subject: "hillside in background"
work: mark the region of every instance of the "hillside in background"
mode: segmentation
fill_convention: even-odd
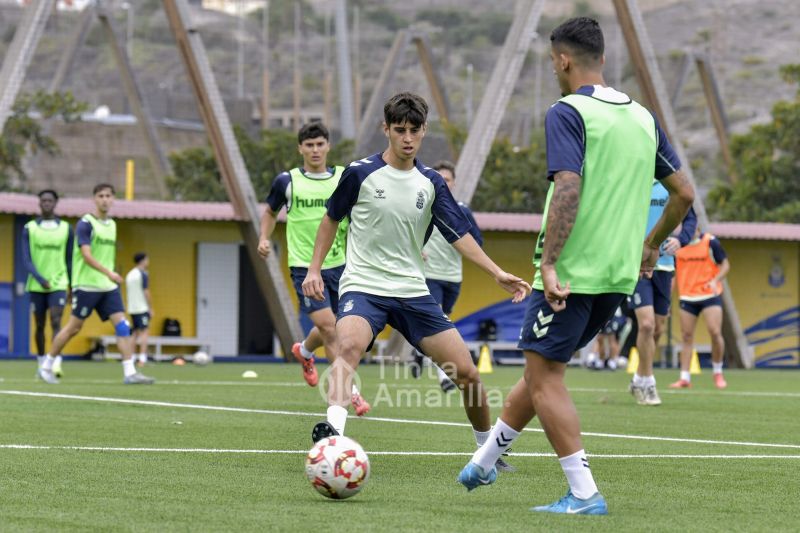
[[[792,0],[640,0],[645,20],[670,93],[674,88],[686,50],[707,53],[713,62],[733,132],[745,132],[751,124],[768,120],[770,107],[776,100],[792,97],[793,88],[780,81],[777,66],[795,61],[800,36],[800,3]],[[514,0],[407,0],[401,3],[384,0],[350,0],[351,30],[354,7],[358,7],[358,42],[352,45],[354,70],[361,83],[360,103],[365,106],[397,30],[414,24],[429,36],[450,103],[451,119],[463,128],[467,126],[469,92],[467,68],[473,66],[472,109],[476,110],[513,15]],[[599,17],[607,38],[607,82],[637,98],[638,91],[610,1],[600,0],[570,2],[548,1],[540,27],[540,38],[532,48],[500,131],[518,145],[530,138],[529,131],[541,127],[543,114],[559,95],[547,56],[549,30],[566,17],[578,13]],[[240,27],[235,17],[193,7],[196,25],[201,30],[219,86],[239,122],[256,129],[260,93],[262,52],[260,12],[250,14]],[[133,63],[156,118],[198,119],[187,80],[158,0],[135,2]],[[323,116],[323,80],[326,70],[332,71],[334,98],[337,85],[333,41],[326,36],[332,2],[303,0],[300,52],[304,108],[313,116]],[[128,111],[112,56],[96,23],[77,59],[76,66],[66,86],[92,108],[106,104],[114,114]],[[676,108],[680,142],[684,143],[699,181],[706,185],[721,177],[717,145],[696,72],[690,74]],[[293,2],[271,2],[268,57],[271,77],[271,104],[275,117],[291,115],[293,88]],[[61,13],[52,17],[23,87],[25,91],[47,86],[78,15]],[[410,89],[430,96],[419,63],[410,49],[396,75],[392,90]],[[0,3],[0,58],[4,55],[22,11]],[[244,44],[243,97],[238,98],[237,55],[238,39]],[[108,1],[123,34],[127,15],[118,1]],[[432,132],[440,140],[430,145],[440,149],[444,146],[434,112]],[[199,134],[178,144],[204,143]],[[93,174],[83,163],[79,172]],[[61,158],[71,157],[66,148]],[[436,154],[422,154],[430,160]]]

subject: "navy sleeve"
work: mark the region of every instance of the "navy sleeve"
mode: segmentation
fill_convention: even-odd
[[[653,115],[658,139],[658,145],[656,157],[655,178],[659,180],[666,178],[681,168],[681,163],[676,153],[670,143],[664,131],[661,127],[655,115]]]
[[[149,275],[145,272],[141,271],[142,287],[143,291],[144,290],[149,288]]]
[[[677,238],[681,245],[682,246],[687,246],[691,241],[693,239],[697,224],[697,218],[693,208],[691,206],[683,220],[681,226],[681,230]]]
[[[72,274],[72,261],[74,245],[74,234],[73,230],[70,225],[68,228],[68,237],[66,251],[66,262],[68,279],[71,286]]]
[[[24,227],[22,234],[22,258],[26,271],[36,279],[36,281],[43,285],[46,281],[44,277],[38,272],[33,263],[30,251],[30,239],[27,227]]]
[[[472,213],[470,209],[466,205],[460,204],[459,205],[462,211],[471,225],[469,232],[481,248],[483,244],[483,239],[482,234]]]
[[[437,172],[431,176],[431,180],[434,186],[434,196],[432,207],[432,222],[436,226],[447,241],[451,244],[461,238],[470,231],[470,223],[461,208],[453,197],[444,179]]]
[[[572,107],[562,102],[558,102],[548,109],[545,119],[546,154],[547,155],[548,179],[552,180],[554,175],[560,171],[570,171],[582,176],[585,153],[585,137],[583,120],[577,111]]]
[[[716,264],[721,264],[727,257],[727,256],[721,244],[717,238],[713,237],[709,242],[713,258]]]
[[[91,245],[92,234],[93,230],[91,224],[83,220],[79,220],[76,226],[76,230],[78,241],[79,247],[86,245]]]
[[[354,167],[348,166],[343,173],[335,190],[326,203],[328,216],[336,221],[340,221],[349,215],[352,208],[357,202],[362,180],[359,174]]]
[[[269,194],[266,199],[266,202],[272,211],[277,214],[280,210],[287,202],[286,193],[288,186],[291,182],[291,175],[287,172],[283,172],[274,178]]]

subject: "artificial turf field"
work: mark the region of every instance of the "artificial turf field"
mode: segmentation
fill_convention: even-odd
[[[145,372],[160,380],[155,386],[124,386],[119,363],[66,362],[64,379],[57,387],[34,382],[34,362],[0,361],[0,530],[117,531],[576,531],[797,531],[800,527],[800,371],[728,371],[728,390],[714,390],[709,370],[694,378],[694,389],[671,392],[666,387],[677,372],[657,372],[663,406],[639,407],[627,392],[627,374],[569,369],[568,382],[581,418],[585,444],[598,485],[609,503],[609,517],[549,515],[528,512],[529,506],[549,503],[564,495],[568,486],[537,421],[515,443],[511,462],[519,471],[500,475],[497,484],[468,493],[454,479],[474,449],[474,439],[456,395],[443,396],[434,379],[411,380],[402,369],[361,366],[362,391],[374,407],[366,420],[349,419],[346,434],[360,442],[370,456],[372,472],[368,485],[358,496],[346,501],[327,500],[315,492],[304,477],[304,453],[311,447],[310,430],[325,411],[318,391],[303,384],[296,364],[213,364],[207,367],[152,365]],[[521,374],[521,367],[495,367],[495,373],[483,377],[488,389],[506,392]],[[258,372],[259,378],[245,381],[240,374],[250,367]]]

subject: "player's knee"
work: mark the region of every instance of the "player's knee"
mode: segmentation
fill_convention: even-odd
[[[131,329],[129,324],[127,320],[123,319],[115,325],[115,332],[118,337],[129,337],[131,334]]]
[[[473,364],[471,366],[465,369],[458,371],[454,380],[456,384],[463,388],[468,386],[475,385],[480,383],[480,377],[479,373],[477,369]]]
[[[639,333],[644,335],[651,336],[655,334],[656,330],[655,321],[648,319],[643,319],[638,322]]]
[[[358,359],[361,355],[362,347],[353,337],[344,337],[339,339],[338,340],[338,346],[339,352],[337,357],[343,357],[347,360]]]
[[[326,342],[329,342],[335,338],[336,332],[335,322],[329,324],[327,323],[321,324],[317,326],[320,334]]]
[[[693,343],[693,332],[682,332],[682,340],[684,344],[689,344]]]

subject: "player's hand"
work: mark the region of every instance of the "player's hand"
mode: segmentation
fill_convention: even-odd
[[[46,280],[45,279],[41,285],[46,290],[50,290],[51,288],[51,284]]]
[[[123,278],[117,273],[112,271],[108,273],[107,277],[112,281],[117,284],[122,284],[123,280]]]
[[[257,250],[258,254],[263,258],[267,258],[271,251],[271,242],[267,239],[260,239]]]
[[[546,265],[540,266],[540,271],[544,288],[544,294],[546,299],[553,311],[558,312],[566,308],[566,300],[571,293],[569,281],[562,287],[554,266]]]
[[[495,281],[505,290],[513,295],[512,303],[518,303],[525,299],[531,292],[531,286],[525,281],[518,277],[506,272],[502,271],[495,277]]]
[[[712,278],[710,281],[705,284],[705,288],[715,294],[718,294],[719,283],[717,280]]]
[[[309,268],[307,275],[302,284],[302,288],[304,296],[312,298],[318,301],[324,301],[325,298],[324,293],[324,283],[322,279],[320,271],[313,271]]]
[[[681,247],[680,241],[674,237],[668,237],[664,243],[663,248],[663,254],[673,256]]]
[[[660,254],[658,247],[654,248],[645,242],[643,245],[642,259],[640,267],[640,278],[644,277],[648,279],[652,278],[653,270],[659,258]]]

